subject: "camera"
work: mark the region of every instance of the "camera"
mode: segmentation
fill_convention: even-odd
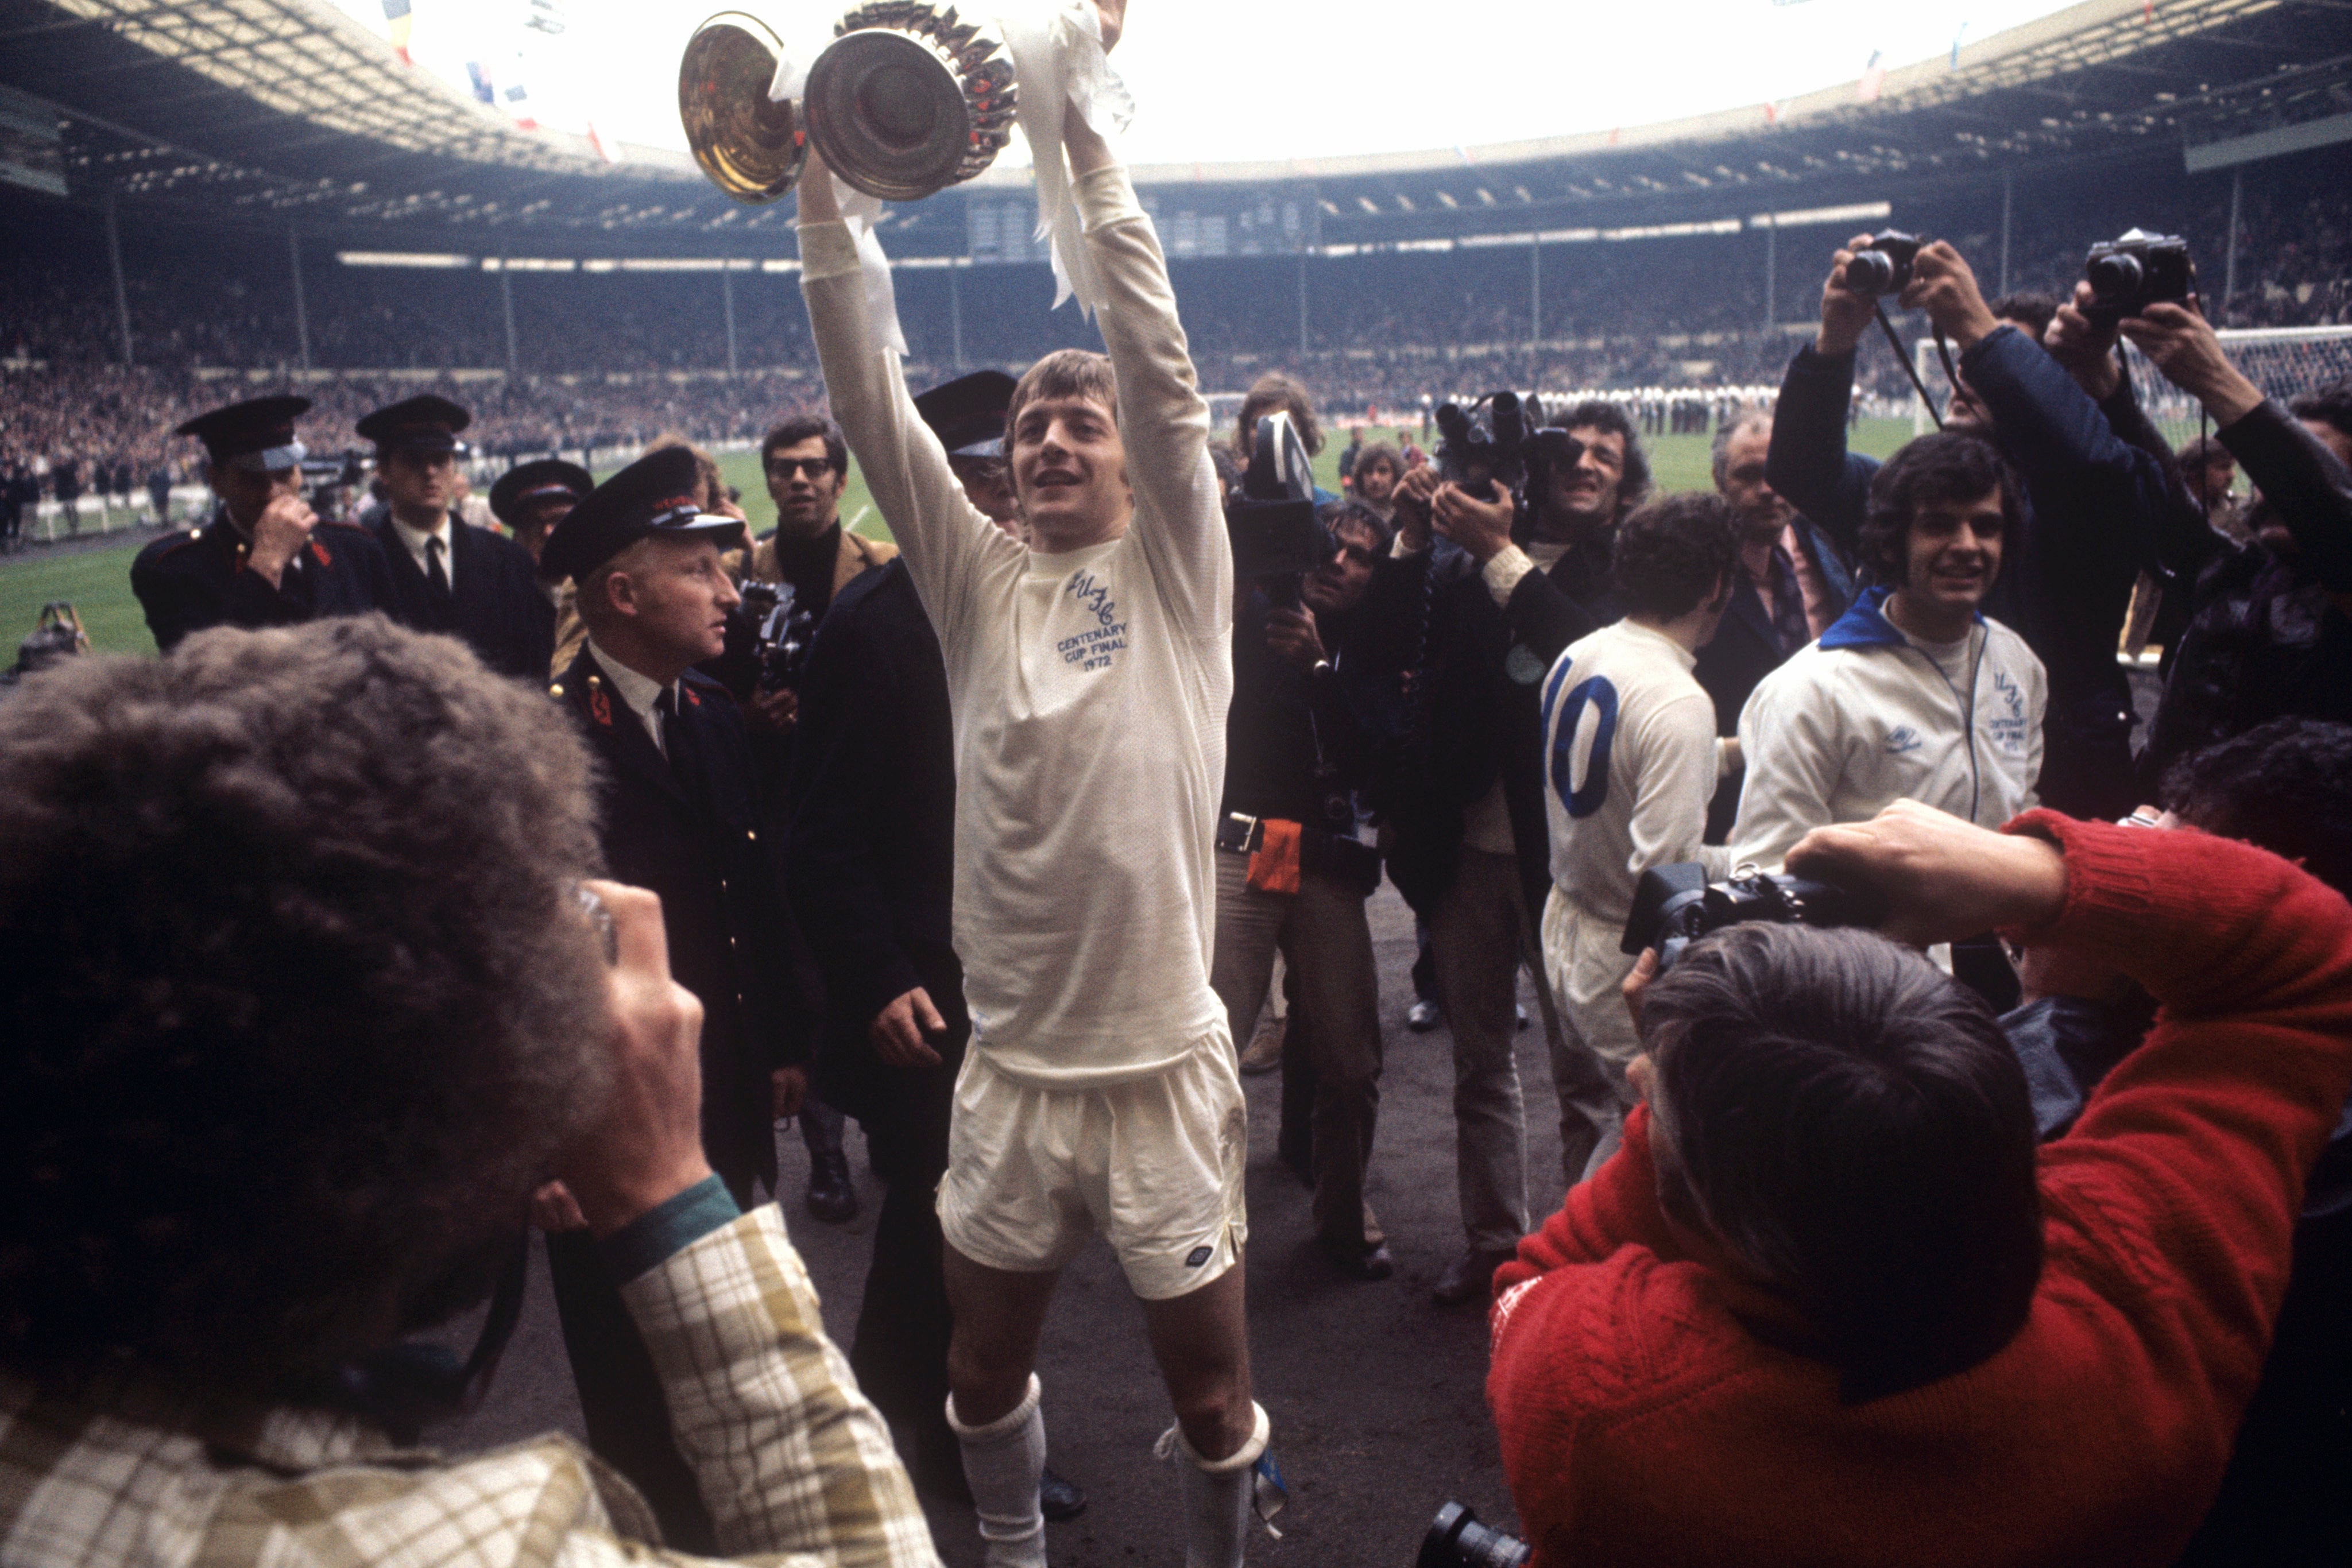
[[[1451,1500],[1441,1507],[1425,1535],[1416,1559],[1415,1568],[1520,1568],[1531,1561],[1532,1550],[1524,1541],[1478,1523],[1470,1510]]]
[[[741,606],[739,612],[752,627],[757,688],[761,693],[796,688],[814,630],[814,618],[807,609],[796,605],[794,589],[790,585],[747,580],[740,587]]]
[[[1651,947],[1658,951],[1657,974],[1665,974],[1692,941],[1731,925],[1759,920],[1826,928],[1845,926],[1875,927],[1886,917],[1887,903],[1874,889],[1851,887],[1783,874],[1765,874],[1745,866],[1725,882],[1711,883],[1705,867],[1694,862],[1649,868],[1639,879],[1620,951],[1633,956]]]
[[[1270,599],[1278,605],[1296,608],[1304,575],[1328,559],[1334,547],[1318,518],[1310,457],[1286,411],[1261,416],[1254,434],[1251,456],[1239,488],[1227,497],[1225,511],[1236,580],[1263,581]]]
[[[1853,254],[1844,267],[1843,287],[1851,293],[1874,297],[1899,294],[1912,280],[1914,262],[1924,243],[1919,237],[1892,228],[1873,236],[1865,248]]]
[[[2084,314],[2102,328],[2139,313],[2149,304],[2159,302],[2187,303],[2197,292],[2196,273],[2185,239],[2178,236],[2153,235],[2135,227],[2116,240],[2091,246],[2084,270],[2095,298]]]
[[[1492,392],[1465,407],[1451,401],[1437,405],[1434,416],[1440,435],[1435,459],[1441,478],[1475,491],[1489,480],[1516,496],[1524,494],[1527,483],[1527,443],[1530,428],[1541,423],[1541,403],[1532,396],[1523,401],[1514,391]],[[1500,498],[1493,490],[1487,491],[1490,499]]]

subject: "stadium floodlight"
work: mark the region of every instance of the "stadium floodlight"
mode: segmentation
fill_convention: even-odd
[[[1874,222],[1891,217],[1892,208],[1888,201],[1760,214],[1751,216],[1748,222],[1751,227],[1786,228],[1833,224]]]
[[[572,272],[577,269],[579,263],[573,258],[530,257],[505,257],[485,256],[480,263],[483,271],[531,272]]]
[[[351,267],[365,267],[455,269],[474,267],[476,258],[470,255],[377,251],[340,251],[335,254],[340,264]]]
[[[1733,234],[1740,232],[1741,224],[1736,217],[1717,220],[1633,226],[1602,230],[1600,237],[1607,242],[1704,235]]]

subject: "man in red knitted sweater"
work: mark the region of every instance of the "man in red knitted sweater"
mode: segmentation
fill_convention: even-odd
[[[2229,840],[2027,814],[1995,834],[1904,801],[1871,822],[1815,831],[1789,857],[1791,872],[1876,883],[1891,895],[1887,935],[1919,943],[1993,928],[2129,974],[2162,1005],[2147,1040],[2100,1084],[2071,1134],[2035,1152],[2024,1083],[1990,1014],[1914,954],[1867,934],[1745,925],[1695,946],[1641,1000],[1650,1062],[1622,1151],[1497,1273],[1489,1394],[1513,1493],[1539,1563],[2164,1564],[2175,1558],[2214,1494],[2284,1292],[2303,1183],[2352,1086],[2352,904],[2283,860]]]

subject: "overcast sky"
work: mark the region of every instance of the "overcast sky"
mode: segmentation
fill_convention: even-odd
[[[1297,0],[1134,0],[1126,39],[1114,57],[1139,105],[1125,152],[1140,163],[1439,149],[1625,126],[1787,97],[1859,77],[1874,50],[1887,67],[1948,55],[1956,36],[1971,42],[2063,6],[2050,0],[1637,0],[1615,5],[1507,0],[1309,4]],[[608,138],[682,148],[676,106],[676,65],[687,37],[726,0],[413,0],[412,53],[419,65],[465,86],[468,60],[481,63],[502,91],[520,80],[541,124],[582,131],[591,116]],[[770,22],[836,16],[843,5],[743,5]],[[382,0],[333,0],[339,7],[381,35],[387,31]],[[561,20],[560,37],[527,29],[533,12]],[[1007,157],[1024,158],[1017,137]]]

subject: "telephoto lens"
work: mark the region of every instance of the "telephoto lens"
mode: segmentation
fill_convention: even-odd
[[[1462,1504],[1449,1501],[1441,1507],[1423,1540],[1415,1568],[1522,1568],[1531,1561],[1532,1550],[1524,1541],[1477,1523],[1475,1515]]]

